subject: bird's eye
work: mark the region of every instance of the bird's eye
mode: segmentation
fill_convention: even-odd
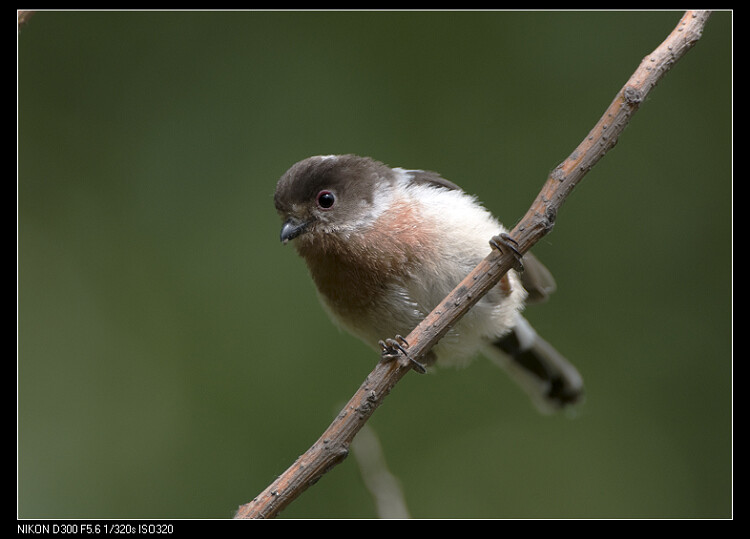
[[[333,193],[327,190],[324,190],[319,192],[316,198],[317,204],[319,208],[326,210],[332,208],[335,202],[335,197]]]

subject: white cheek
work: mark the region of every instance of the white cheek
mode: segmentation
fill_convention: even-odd
[[[374,224],[390,207],[393,200],[393,193],[385,183],[376,187],[373,195],[373,199],[371,203],[365,200],[358,202],[358,208],[354,213],[357,217],[353,219],[349,219],[346,223],[337,225],[337,231],[341,233],[348,234],[355,232],[361,232]]]

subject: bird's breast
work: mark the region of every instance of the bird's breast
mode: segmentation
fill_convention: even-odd
[[[333,233],[298,245],[299,253],[305,260],[318,290],[330,311],[339,319],[357,325],[370,323],[374,317],[381,317],[389,311],[395,316],[400,308],[412,308],[408,303],[408,298],[392,298],[394,286],[410,278],[418,268],[431,262],[428,253],[432,231],[420,218],[418,209],[406,203],[396,203],[369,225],[357,231],[349,231],[346,235]]]

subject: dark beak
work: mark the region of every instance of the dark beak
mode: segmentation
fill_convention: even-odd
[[[280,235],[280,241],[284,244],[302,234],[305,230],[307,226],[307,222],[302,222],[293,218],[289,218],[283,223]]]

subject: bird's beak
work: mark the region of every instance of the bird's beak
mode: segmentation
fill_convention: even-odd
[[[283,223],[280,235],[280,239],[283,244],[285,244],[302,234],[305,230],[307,226],[307,222],[300,221],[294,218],[289,218]]]

